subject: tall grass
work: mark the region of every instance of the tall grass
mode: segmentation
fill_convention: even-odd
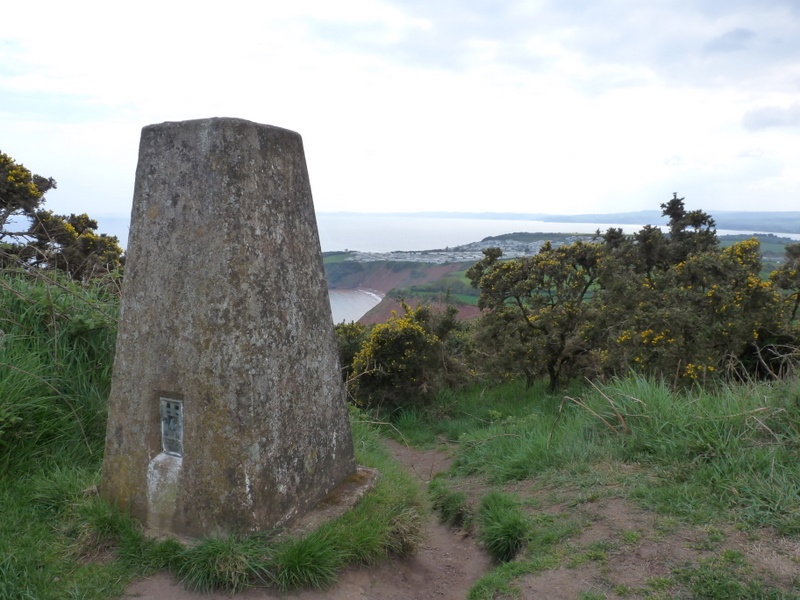
[[[28,274],[5,271],[0,277],[0,423],[0,474],[15,470],[22,471],[51,459],[78,464],[95,464],[102,449],[105,430],[105,403],[109,389],[115,336],[116,299],[99,285],[84,286],[53,276],[46,283]]]
[[[637,497],[662,509],[673,503],[676,494],[693,489],[698,501],[732,511],[743,521],[754,525],[775,527],[783,534],[800,535],[800,497],[797,492],[797,483],[800,479],[800,383],[790,380],[767,384],[728,385],[711,392],[698,389],[683,395],[673,394],[665,385],[629,378],[608,389],[608,394],[621,411],[627,412],[630,432],[621,445],[621,457],[626,460],[647,462],[665,468],[665,476],[661,481],[651,482],[635,491]],[[693,501],[681,503],[690,512]]]
[[[709,520],[727,511],[739,521],[756,526],[773,526],[782,534],[800,535],[800,495],[796,492],[800,474],[800,384],[797,380],[731,385],[677,392],[663,382],[634,376],[597,387],[574,388],[554,397],[541,388],[528,389],[516,382],[489,389],[477,388],[461,394],[445,395],[425,414],[395,421],[402,434],[405,422],[414,423],[417,439],[425,439],[424,428],[439,439],[446,438],[459,444],[452,474],[480,476],[495,484],[538,477],[573,485],[582,480],[601,479],[610,473],[641,503],[655,509],[696,520]],[[609,466],[623,463],[648,467],[646,477],[636,468],[630,476]]]
[[[169,569],[190,588],[204,591],[221,588],[234,592],[250,585],[274,585],[285,591],[297,586],[325,587],[335,580],[339,569],[346,564],[371,564],[391,554],[405,555],[414,551],[420,540],[423,508],[420,491],[415,483],[386,453],[375,430],[355,411],[352,416],[358,463],[378,468],[382,474],[374,491],[361,500],[355,509],[304,538],[276,541],[268,536],[236,536],[208,539],[188,549],[174,540],[158,541],[145,537],[138,523],[97,497],[115,336],[116,297],[101,285],[84,286],[54,277],[49,279],[5,271],[0,274],[0,556],[0,597],[45,600],[71,597],[104,599],[121,595],[130,579],[160,569]]]
[[[507,494],[497,491],[492,491],[481,499],[478,511],[479,534],[485,549],[496,562],[505,562],[514,558],[527,542],[531,529],[531,524],[520,508],[518,502]]]

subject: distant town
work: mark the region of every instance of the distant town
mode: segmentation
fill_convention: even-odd
[[[404,262],[413,262],[429,264],[439,264],[469,262],[476,262],[483,257],[483,250],[494,247],[500,248],[507,259],[536,254],[547,239],[555,246],[572,243],[579,240],[588,241],[593,239],[593,235],[583,234],[508,234],[501,236],[489,237],[480,241],[450,248],[416,251],[397,251],[381,253],[354,251],[346,251],[350,256],[344,260],[356,262],[377,262],[381,261]]]

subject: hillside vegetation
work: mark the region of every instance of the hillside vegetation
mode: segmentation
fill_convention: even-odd
[[[539,597],[587,598],[796,598],[800,593],[799,527],[800,386],[797,382],[800,245],[767,238],[766,253],[753,237],[718,240],[711,215],[686,209],[677,195],[661,207],[670,220],[669,232],[647,226],[632,237],[612,228],[594,241],[544,245],[535,255],[506,259],[501,249],[485,249],[483,258],[462,274],[477,288],[482,317],[468,324],[455,318],[456,309],[404,303],[402,312],[371,328],[353,323],[337,327],[346,378],[355,402],[373,409],[392,423],[386,433],[417,445],[443,445],[456,456],[453,468],[430,484],[431,501],[443,521],[477,536],[498,567],[476,584],[470,598]],[[761,254],[770,255],[775,269],[766,268]]]
[[[800,460],[800,384],[794,379],[771,383],[723,385],[710,390],[695,387],[679,392],[664,382],[633,376],[594,386],[575,385],[561,394],[550,394],[542,384],[527,388],[521,381],[440,393],[428,407],[398,409],[386,434],[415,445],[445,447],[455,456],[452,468],[432,481],[428,492],[439,519],[478,539],[497,565],[474,585],[469,598],[672,599],[792,599],[800,597]]]
[[[386,254],[366,254],[367,260],[359,253],[353,251],[324,253],[324,263],[329,289],[368,289],[384,295],[384,300],[359,320],[366,325],[384,322],[395,312],[401,311],[403,301],[411,305],[427,304],[440,307],[449,304],[458,308],[460,318],[473,318],[479,316],[478,301],[480,292],[467,277],[467,271],[477,259],[466,260],[474,256],[477,248],[501,247],[504,257],[529,256],[538,253],[546,242],[552,247],[568,245],[577,241],[593,242],[600,238],[600,234],[568,234],[533,232],[515,232],[486,238],[478,242],[450,249],[400,253],[401,256],[413,257],[414,261],[389,259]],[[793,239],[772,234],[719,236],[719,246],[723,248],[754,239],[758,241],[762,263],[760,276],[765,279],[780,266],[784,259],[786,246],[793,243]],[[441,252],[447,252],[447,262],[442,262]]]
[[[0,276],[0,599],[118,598],[131,580],[165,569],[191,590],[236,592],[256,585],[280,590],[333,586],[342,569],[414,553],[427,507],[415,483],[386,453],[378,432],[418,446],[441,448],[453,456],[452,468],[429,483],[429,503],[443,521],[473,537],[494,561],[494,568],[472,587],[470,599],[552,596],[555,591],[580,600],[607,598],[787,599],[800,597],[800,386],[797,369],[800,356],[800,244],[789,244],[775,270],[766,275],[758,240],[746,239],[720,245],[711,215],[686,209],[677,195],[662,206],[670,232],[648,226],[630,237],[613,228],[595,240],[543,245],[535,255],[507,258],[499,248],[489,248],[466,271],[464,265],[342,267],[340,281],[400,281],[409,289],[449,277],[448,293],[468,280],[477,292],[478,319],[460,320],[455,306],[400,303],[400,311],[373,327],[351,322],[335,328],[348,392],[358,461],[382,472],[376,488],[349,513],[299,538],[272,532],[205,539],[188,546],[173,539],[147,539],[138,523],[97,496],[119,301],[119,273],[110,268],[79,272],[64,263],[9,260]]]
[[[302,586],[328,586],[344,566],[374,563],[390,554],[403,556],[414,551],[418,543],[423,506],[417,485],[388,455],[366,417],[353,409],[352,422],[358,463],[378,469],[382,475],[373,492],[352,511],[303,537],[279,536],[279,531],[253,536],[238,535],[202,540],[189,547],[174,539],[147,539],[139,523],[98,497],[119,295],[104,279],[81,285],[58,273],[5,270],[0,271],[0,504],[0,598],[18,600],[104,599],[122,596],[128,582],[159,570],[168,570],[189,589],[205,592],[217,589],[237,591],[255,584],[284,591]]]
[[[600,380],[631,373],[670,379],[678,386],[722,380],[731,381],[782,377],[795,369],[800,341],[797,318],[800,307],[800,244],[787,244],[775,269],[766,274],[759,241],[751,238],[720,243],[711,216],[701,211],[686,211],[683,199],[676,197],[661,206],[670,223],[668,233],[649,225],[630,237],[613,228],[591,241],[556,244],[545,242],[537,253],[506,259],[501,248],[485,248],[483,258],[463,272],[456,265],[440,280],[414,284],[404,289],[402,311],[370,329],[355,325],[339,328],[343,339],[341,360],[353,377],[352,392],[363,404],[379,407],[394,404],[400,396],[406,404],[425,403],[439,389],[465,384],[474,379],[499,382],[522,377],[530,384],[545,377],[553,391],[574,378]],[[479,295],[470,297],[482,312],[480,318],[469,324],[458,319],[458,293],[466,289],[465,278]],[[413,302],[437,296],[447,309]],[[770,240],[770,253],[778,248],[777,240]]]

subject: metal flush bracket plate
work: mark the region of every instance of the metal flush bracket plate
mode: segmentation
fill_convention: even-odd
[[[183,457],[183,402],[172,398],[160,397],[160,404],[162,443],[163,452],[167,454],[179,457]]]

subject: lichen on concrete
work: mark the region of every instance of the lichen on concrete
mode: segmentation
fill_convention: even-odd
[[[301,139],[295,132],[236,119],[205,119],[144,127],[140,146],[109,414],[101,494],[149,524],[185,536],[270,529],[306,512],[356,470],[312,199]],[[183,399],[183,451],[174,501],[168,508],[162,497],[156,516],[147,475],[162,449],[158,398]]]

